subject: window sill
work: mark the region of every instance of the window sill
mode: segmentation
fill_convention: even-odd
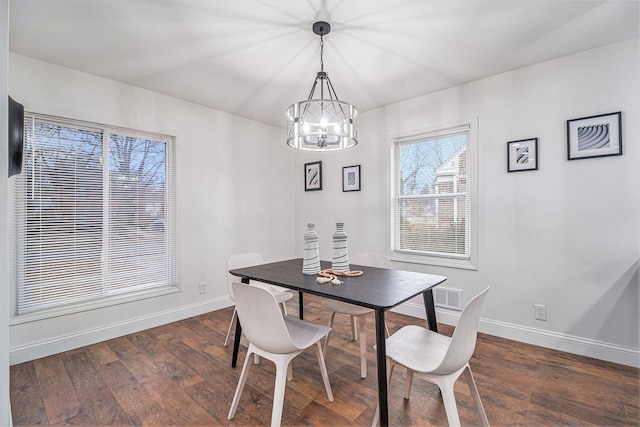
[[[120,304],[127,303],[180,292],[180,288],[176,286],[167,286],[165,287],[152,289],[105,298],[95,301],[76,304],[68,306],[47,309],[15,316],[9,322],[9,326],[44,320],[50,318],[58,317]]]
[[[408,263],[428,265],[438,266],[451,268],[471,270],[477,270],[477,264],[472,260],[455,259],[451,258],[437,257],[423,255],[407,254],[408,253],[393,252],[390,257],[391,261]]]

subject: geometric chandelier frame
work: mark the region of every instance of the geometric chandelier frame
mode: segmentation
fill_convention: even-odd
[[[327,22],[319,21],[313,24],[312,29],[314,33],[320,36],[320,70],[317,74],[307,100],[296,102],[287,109],[287,143],[290,147],[303,150],[318,151],[331,151],[347,149],[357,145],[357,110],[353,105],[339,100],[328,75],[324,70],[323,57],[324,43],[323,36],[330,32],[331,26]],[[313,98],[317,90],[320,98]]]

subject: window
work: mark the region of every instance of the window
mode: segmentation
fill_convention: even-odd
[[[23,172],[15,178],[14,189],[15,224],[15,268],[17,284],[17,310],[20,315],[51,309],[108,300],[156,291],[175,289],[176,275],[175,246],[174,141],[172,137],[29,113],[25,113],[25,139]]]
[[[397,137],[394,141],[393,215],[392,228],[393,259],[400,261],[415,262],[465,268],[475,268],[475,222],[474,218],[475,196],[475,136],[475,125],[471,123],[416,135]]]

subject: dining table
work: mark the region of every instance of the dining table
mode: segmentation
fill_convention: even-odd
[[[350,271],[362,271],[362,276],[337,276],[342,283],[336,285],[331,282],[319,283],[316,275],[306,275],[302,273],[303,258],[298,258],[229,270],[230,274],[239,278],[242,283],[249,283],[253,280],[297,291],[299,296],[299,317],[304,318],[304,293],[340,301],[372,309],[375,315],[377,375],[378,397],[380,412],[380,426],[388,426],[388,401],[386,368],[386,349],[385,312],[415,297],[422,295],[429,329],[437,332],[436,314],[432,289],[446,280],[445,276],[394,269],[389,269],[350,264]],[[241,323],[237,320],[232,360],[232,367],[236,367],[241,334]],[[321,269],[331,269],[331,261],[321,261]]]

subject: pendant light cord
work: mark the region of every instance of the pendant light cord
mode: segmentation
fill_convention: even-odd
[[[321,35],[320,38],[320,61],[321,71],[323,71],[323,52],[324,48],[323,35]]]

